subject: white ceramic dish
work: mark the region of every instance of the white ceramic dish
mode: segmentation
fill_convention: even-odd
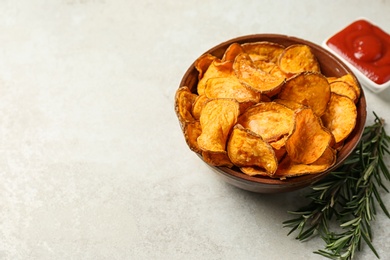
[[[349,24],[341,29],[340,30],[323,41],[322,46],[327,50],[343,61],[352,70],[359,80],[361,84],[362,85],[368,89],[375,93],[377,93],[381,92],[389,87],[390,87],[390,80],[382,84],[378,84],[373,81],[370,79],[365,75],[356,67],[343,57],[333,50],[327,45],[328,40],[338,33],[351,24],[356,21],[363,20],[364,20],[371,24],[380,28],[380,26],[379,26],[368,19],[363,17],[360,17],[353,21]]]

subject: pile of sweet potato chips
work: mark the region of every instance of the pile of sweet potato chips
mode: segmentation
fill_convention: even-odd
[[[323,172],[335,163],[338,150],[342,148],[344,140],[348,137],[355,127],[357,116],[356,104],[360,95],[360,88],[352,75],[348,74],[341,77],[327,77],[321,74],[321,66],[310,48],[305,45],[297,44],[286,47],[275,43],[263,41],[243,44],[233,43],[226,50],[222,59],[207,53],[196,60],[195,67],[199,74],[196,90],[183,86],[177,90],[175,98],[175,109],[187,143],[191,150],[201,155],[206,162],[214,166],[238,167],[246,175],[257,175],[283,179],[290,177]]]

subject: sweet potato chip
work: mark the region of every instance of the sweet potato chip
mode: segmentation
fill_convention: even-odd
[[[205,162],[213,166],[225,166],[230,168],[234,166],[232,162],[230,160],[228,156],[226,151],[212,152],[214,151],[202,151],[202,157]]]
[[[195,120],[191,113],[192,106],[194,102],[198,96],[195,94],[191,93],[188,87],[184,86],[179,88],[176,93],[175,100],[175,108],[186,142],[190,149],[196,152],[200,151],[199,147],[197,143],[197,139],[201,132],[200,122]]]
[[[189,122],[184,125],[183,131],[185,139],[187,143],[187,144],[191,150],[197,153],[199,153],[202,151],[201,150],[198,145],[197,140],[197,139],[200,135],[202,131],[201,129],[200,122],[198,121],[192,121],[194,122]]]
[[[240,167],[243,166],[256,166],[265,169],[268,175],[273,175],[277,168],[277,159],[274,152],[273,148],[257,134],[249,130],[242,127],[241,125],[237,124],[233,129],[230,137],[228,142],[227,149],[228,155],[233,164]]]
[[[218,77],[228,77],[232,75],[233,75],[233,62],[231,61],[221,61],[217,59],[215,59],[210,65],[206,71],[203,76],[199,81],[198,83],[197,90],[198,94],[200,95],[204,94],[204,90],[208,79]]]
[[[182,128],[183,128],[185,123],[195,121],[195,120],[191,113],[192,107],[193,104],[197,96],[196,94],[193,94],[187,86],[184,86],[179,88],[176,92],[175,97],[175,110]]]
[[[264,41],[259,42],[245,43],[241,44],[243,50],[255,61],[257,60],[268,61],[275,63],[276,63],[280,55],[283,51],[285,48],[284,46],[276,43]]]
[[[300,103],[313,109],[314,113],[320,117],[325,111],[328,103],[330,99],[330,86],[325,76],[318,73],[304,72],[297,75],[287,80],[278,95],[279,99],[291,100]]]
[[[355,104],[350,98],[333,93],[332,93],[330,101],[327,110],[321,118],[324,126],[330,130],[334,136],[336,144],[346,139],[353,130],[356,124],[357,116],[357,109]]]
[[[357,94],[353,87],[349,84],[343,81],[334,81],[330,83],[331,92],[334,93],[348,97],[355,103],[357,102]]]
[[[329,147],[327,147],[321,157],[314,162],[310,164],[303,164],[297,163],[291,160],[289,156],[284,157],[284,158],[279,164],[279,166],[274,176],[278,178],[283,179],[287,177],[293,177],[302,175],[307,174],[315,174],[324,171],[333,166],[336,161],[336,152]]]
[[[274,177],[278,177],[274,175],[269,175],[264,169],[256,166],[244,166],[239,169],[244,173],[250,176],[266,176],[276,178]],[[279,162],[283,159],[286,154],[286,152],[285,148],[282,148],[278,150],[274,149],[275,155],[277,159],[278,163]]]
[[[245,167],[240,167],[240,170],[245,174],[251,176],[271,176],[262,168],[261,168],[254,166],[243,166]]]
[[[355,99],[353,99],[355,103],[356,103],[361,94],[361,91],[355,78],[350,74],[347,74],[343,76],[338,78],[336,77],[330,77],[329,76],[328,81],[331,85],[334,82],[343,82],[347,84],[354,90],[355,94]]]
[[[239,112],[239,105],[237,101],[233,99],[214,99],[207,102],[204,107],[200,116],[200,122],[202,131],[201,135],[197,139],[198,144],[201,150],[206,151],[217,152],[221,152],[225,151],[227,139],[232,127],[236,124]]]
[[[268,142],[272,142],[276,141],[280,139],[284,136],[288,136],[292,131],[294,127],[294,111],[286,107],[275,102],[261,102],[249,108],[239,117],[238,122],[240,124],[244,127],[252,131],[261,136],[264,140]]]
[[[315,115],[311,108],[304,108],[295,112],[295,121],[296,123],[295,128],[286,143],[286,149],[288,154],[293,162],[304,164],[310,164],[316,161],[324,152],[327,147],[331,145],[333,138],[332,133],[323,126],[319,117]]]
[[[251,59],[248,54],[244,53],[240,53],[236,58],[233,64],[233,69],[235,74],[241,83],[261,93],[265,93],[273,91],[281,86],[285,79],[278,77],[272,75],[256,67],[256,66]]]
[[[269,142],[272,147],[277,150],[281,149],[281,148],[285,147],[286,142],[289,136],[289,135],[285,134],[287,135],[284,135],[279,139],[275,141],[271,141]]]
[[[356,92],[357,93],[357,97],[360,97],[361,93],[361,90],[357,81],[355,77],[350,74],[347,74],[339,78],[341,80],[346,82],[352,86]]]
[[[230,45],[229,46],[226,50],[222,58],[222,61],[234,61],[237,55],[243,52],[243,49],[240,44],[236,43],[234,43]]]
[[[207,103],[208,99],[206,95],[200,95],[198,96],[197,96],[193,103],[192,108],[192,116],[197,120],[199,120],[201,113],[202,110],[206,103]]]
[[[278,61],[278,65],[283,72],[288,73],[295,74],[307,71],[316,72],[320,73],[321,72],[319,64],[316,57],[312,52],[309,46],[300,44],[296,44],[288,47],[282,52]]]
[[[245,102],[250,101],[258,103],[260,99],[260,93],[256,92],[249,88],[241,84],[239,80],[234,76],[229,77],[219,78],[211,78],[206,82],[205,93],[206,96],[211,99],[220,98],[228,98],[235,99],[239,102]]]
[[[195,62],[195,67],[198,72],[199,72],[198,79],[200,79],[202,78],[205,71],[206,71],[213,61],[217,59],[216,57],[212,55],[207,53],[198,58]]]

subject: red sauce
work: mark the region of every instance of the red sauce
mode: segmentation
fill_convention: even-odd
[[[353,65],[374,82],[378,84],[383,84],[390,80],[390,35],[385,32],[381,29],[365,20],[359,20],[354,22],[336,34],[327,41],[327,45],[333,50]]]

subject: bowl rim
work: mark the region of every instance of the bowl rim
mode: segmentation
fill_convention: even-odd
[[[357,121],[354,129],[346,140],[346,145],[338,152],[335,164],[323,172],[313,174],[309,174],[293,177],[289,177],[284,180],[263,176],[250,176],[231,168],[223,166],[213,166],[205,162],[210,167],[228,182],[240,188],[251,191],[265,193],[272,193],[290,191],[296,190],[318,181],[340,166],[343,161],[353,152],[359,142],[363,133],[367,117],[366,102],[364,91],[360,83],[353,70],[343,61],[331,52],[322,46],[307,40],[292,36],[281,34],[266,33],[264,34],[252,34],[236,37],[225,41],[216,45],[203,53],[200,57],[205,54],[209,53],[221,58],[223,54],[220,50],[223,46],[225,51],[230,44],[237,42],[241,43],[267,41],[266,39],[278,38],[293,42],[292,44],[296,43],[305,44],[317,51],[321,52],[332,59],[336,64],[355,78],[361,91],[360,99],[356,102],[359,117]],[[198,80],[196,76],[190,80],[191,76],[198,75],[195,65],[195,60],[186,71],[181,80],[179,87],[196,84]],[[201,155],[197,153],[196,154],[202,159]],[[353,138],[355,142],[351,142]]]

